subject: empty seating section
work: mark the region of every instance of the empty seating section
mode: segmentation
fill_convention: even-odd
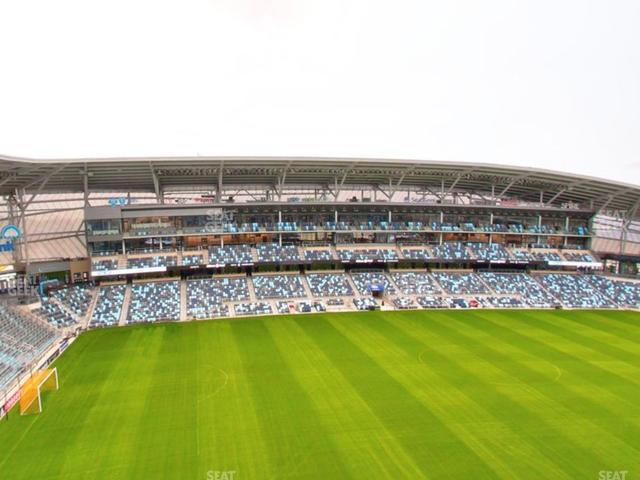
[[[610,299],[614,300],[616,304],[622,307],[631,307],[640,308],[640,283],[616,279],[612,279],[604,276],[596,275],[590,275],[585,277],[591,284]]]
[[[476,297],[477,302],[484,307],[497,308],[518,308],[523,306],[523,302],[519,298],[512,296],[485,296],[481,297]]]
[[[160,267],[172,267],[177,265],[177,257],[173,255],[155,255],[157,256],[144,257],[140,257],[128,258],[127,263],[127,267],[133,269],[155,268]]]
[[[318,312],[322,312],[326,311],[325,305],[321,302],[317,301],[311,302],[313,301],[302,301],[297,303],[297,311],[301,313]]]
[[[251,247],[247,245],[226,245],[222,247],[209,247],[209,264],[217,266],[232,266],[253,265],[253,256]]]
[[[447,293],[457,295],[467,295],[488,294],[490,293],[489,289],[485,286],[477,275],[473,273],[449,272],[435,272],[432,274],[442,288]]]
[[[533,234],[542,234],[551,235],[565,232],[581,235],[589,235],[589,229],[585,226],[575,226],[566,231],[562,225],[548,225],[526,224],[515,222],[488,224],[480,222],[476,223],[470,220],[455,222],[440,222],[436,221],[428,222],[401,220],[392,222],[384,221],[338,221],[315,222],[310,221],[256,222],[228,222],[224,223],[186,226],[182,228],[182,232],[210,234],[217,233],[221,228],[224,233],[292,232],[331,231],[372,231],[376,230],[389,231],[414,231],[467,232]],[[136,237],[147,236],[161,236],[174,234],[178,231],[174,226],[166,225],[132,224],[126,234]],[[119,229],[95,230],[91,231],[95,235],[116,235],[120,233]]]
[[[272,313],[272,309],[269,303],[265,302],[251,302],[249,303],[242,303],[234,305],[235,314],[239,316],[248,315],[263,315]]]
[[[276,302],[276,312],[280,314],[286,314],[290,313],[290,306],[289,302],[281,300]]]
[[[130,323],[143,322],[151,322],[165,320],[179,320],[180,316],[180,287],[178,281],[160,281],[156,282],[135,283],[131,287],[131,297],[128,311],[127,320]]]
[[[442,296],[418,296],[416,299],[417,303],[423,308],[447,308],[449,305],[447,298]]]
[[[568,307],[579,308],[601,308],[616,307],[615,301],[607,297],[605,293],[598,287],[593,285],[587,275],[559,274],[544,274],[536,277],[537,280],[564,305]]]
[[[436,281],[427,273],[423,272],[395,272],[390,275],[402,294],[409,295],[422,294],[420,295],[439,293],[440,289],[437,285]]]
[[[205,264],[203,255],[199,254],[183,254],[182,257],[182,265],[185,266],[196,266]]]
[[[523,262],[527,263],[536,261],[536,257],[530,252],[528,250],[522,249],[512,249],[511,253],[513,257],[516,261]]]
[[[396,292],[395,288],[384,272],[364,272],[362,273],[353,273],[352,278],[357,288],[361,295],[370,295],[372,291],[378,288],[383,289],[385,294],[394,295]]]
[[[300,260],[299,252],[297,247],[292,245],[286,245],[280,246],[277,244],[260,244],[257,248],[258,261],[262,263],[276,263],[295,262],[299,262]]]
[[[562,254],[567,261],[578,262],[586,262],[591,263],[596,261],[591,254],[584,252],[578,252],[564,251]]]
[[[557,262],[562,261],[562,258],[558,252],[551,250],[547,251],[541,250],[536,251],[531,251],[533,257],[536,261],[540,261],[547,262],[552,261]]]
[[[367,263],[378,262],[398,262],[398,257],[395,249],[387,248],[351,248],[349,249],[337,249],[339,259],[343,262]]]
[[[426,248],[403,248],[402,253],[403,257],[408,260],[421,261],[425,261],[432,257],[432,253]]]
[[[311,292],[314,297],[330,297],[353,296],[354,292],[347,278],[347,275],[343,273],[310,273],[305,276]]]
[[[325,261],[329,261],[333,260],[333,256],[330,249],[314,249],[308,248],[304,250],[304,260],[311,262]]]
[[[432,246],[433,257],[438,260],[447,261],[452,261],[471,260],[471,256],[463,243],[457,242],[446,242],[440,245],[436,245]]]
[[[256,299],[290,298],[303,297],[307,295],[300,275],[256,275],[252,277]]]
[[[104,271],[109,271],[118,269],[118,261],[114,259],[102,259],[98,260],[92,260],[92,270],[101,272]]]
[[[368,310],[377,307],[377,303],[376,300],[370,297],[365,297],[363,298],[354,298],[353,303],[357,310]]]
[[[51,298],[43,297],[41,299],[41,306],[39,313],[45,318],[47,322],[56,327],[63,328],[77,324],[77,322],[70,313],[66,311],[63,307],[56,303]]]
[[[484,261],[495,262],[510,260],[511,258],[507,250],[502,244],[494,243],[490,244],[486,243],[468,243],[467,247],[473,258]]]
[[[0,389],[8,384],[19,374],[29,369],[32,363],[45,353],[47,349],[51,347],[60,335],[54,330],[28,314],[23,314],[4,304],[0,304]]]
[[[91,320],[91,324],[95,326],[103,326],[114,325],[118,323],[120,318],[125,297],[126,285],[120,284],[118,285],[109,285],[101,287],[98,294],[97,302],[92,314]]]
[[[415,309],[416,307],[415,301],[412,298],[408,297],[397,297],[393,299],[393,305],[398,309]]]
[[[518,295],[524,305],[535,307],[551,307],[557,303],[557,299],[547,291],[529,275],[518,273],[503,273],[483,272],[479,274],[484,282],[496,293],[502,295]]]
[[[226,302],[235,302],[249,299],[249,291],[246,277],[242,276],[236,277],[220,277],[204,279],[191,280],[187,281],[186,299],[187,313],[189,317],[198,319],[225,316],[229,315],[229,307],[222,304]]]
[[[52,295],[76,315],[83,318],[86,315],[91,304],[93,290],[91,286],[87,284],[80,285],[76,285],[53,291]]]

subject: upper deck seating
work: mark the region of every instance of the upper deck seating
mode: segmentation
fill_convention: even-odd
[[[273,263],[300,262],[300,258],[298,248],[293,245],[286,245],[280,246],[277,244],[260,244],[256,247],[259,262],[264,263]]]
[[[315,297],[330,297],[353,296],[353,290],[347,278],[346,274],[342,273],[310,273],[306,275],[306,279],[312,294]]]
[[[527,250],[525,249],[512,249],[512,251],[511,252],[515,260],[522,262],[531,262],[536,261],[536,257]]]
[[[443,261],[458,261],[471,260],[471,256],[465,246],[465,245],[460,242],[446,242],[440,245],[436,245],[432,246],[432,254],[435,259]]]
[[[402,254],[404,258],[408,260],[421,261],[425,261],[433,257],[432,253],[426,248],[406,248],[406,247],[402,249]]]
[[[350,248],[348,249],[339,249],[337,250],[339,257],[342,262],[368,263],[377,262],[397,262],[398,258],[396,250],[392,248]]]
[[[232,266],[253,265],[253,257],[251,247],[247,245],[226,245],[222,247],[209,247],[209,264],[219,266]]]
[[[118,261],[114,259],[101,259],[97,260],[92,260],[92,271],[99,271],[99,272],[115,270],[118,269]]]
[[[486,243],[468,243],[467,247],[471,253],[472,257],[478,260],[493,262],[497,262],[510,260],[511,258],[506,248],[502,244],[494,243],[490,244]]]
[[[182,265],[185,266],[195,266],[204,265],[205,262],[202,254],[183,254],[182,257]]]
[[[131,296],[127,318],[128,323],[145,322],[152,322],[164,320],[172,320],[176,321],[180,319],[180,290],[179,281],[167,281],[136,283],[131,286]]]
[[[563,260],[559,253],[551,250],[547,251],[541,250],[531,252],[532,256],[538,261],[542,261],[547,262],[551,261],[558,262]]]
[[[172,267],[177,265],[177,257],[174,255],[154,255],[156,256],[144,257],[136,257],[127,259],[127,267],[131,269],[138,269],[162,267]]]
[[[329,261],[333,260],[332,254],[331,250],[324,248],[326,249],[317,248],[319,249],[307,248],[304,251],[304,256],[306,261],[314,262],[325,261]]]
[[[562,254],[567,261],[578,262],[585,262],[592,263],[596,261],[590,253],[586,252],[570,252],[566,251]]]
[[[440,289],[434,279],[427,272],[395,272],[390,275],[400,291],[405,295],[426,294],[440,293]]]

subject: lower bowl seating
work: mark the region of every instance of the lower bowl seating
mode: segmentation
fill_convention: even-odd
[[[97,302],[92,314],[91,323],[94,326],[106,326],[118,324],[120,317],[125,297],[126,285],[109,285],[101,287],[98,294]]]
[[[445,292],[450,294],[459,295],[489,294],[490,292],[475,273],[445,272],[434,272],[433,275]]]
[[[234,305],[235,314],[239,316],[252,315],[264,315],[272,313],[272,309],[269,303],[265,302],[255,302],[253,303],[240,303]]]
[[[310,273],[306,275],[306,279],[312,294],[315,297],[330,297],[353,296],[353,290],[347,278],[347,275],[343,273]]]
[[[131,298],[127,318],[127,323],[150,322],[169,320],[177,321],[180,317],[180,289],[178,281],[162,281],[160,282],[149,282],[133,284],[131,287]]]
[[[300,275],[256,275],[252,277],[256,298],[261,299],[289,298],[302,297],[306,296],[306,292]]]

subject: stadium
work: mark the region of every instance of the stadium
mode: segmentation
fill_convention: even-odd
[[[556,171],[475,163],[354,158],[236,157],[33,159],[0,157],[2,232],[0,287],[0,471],[3,478],[598,478],[598,472],[640,472],[640,347],[640,186]]]

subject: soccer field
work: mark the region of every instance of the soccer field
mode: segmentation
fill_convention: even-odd
[[[483,311],[381,312],[286,316],[103,329],[84,333],[57,362],[61,390],[44,395],[43,414],[21,417],[14,411],[7,422],[0,422],[0,479],[101,478],[144,479],[363,478],[461,478],[598,479],[601,471],[627,470],[626,480],[640,478],[640,314],[598,311]]]

